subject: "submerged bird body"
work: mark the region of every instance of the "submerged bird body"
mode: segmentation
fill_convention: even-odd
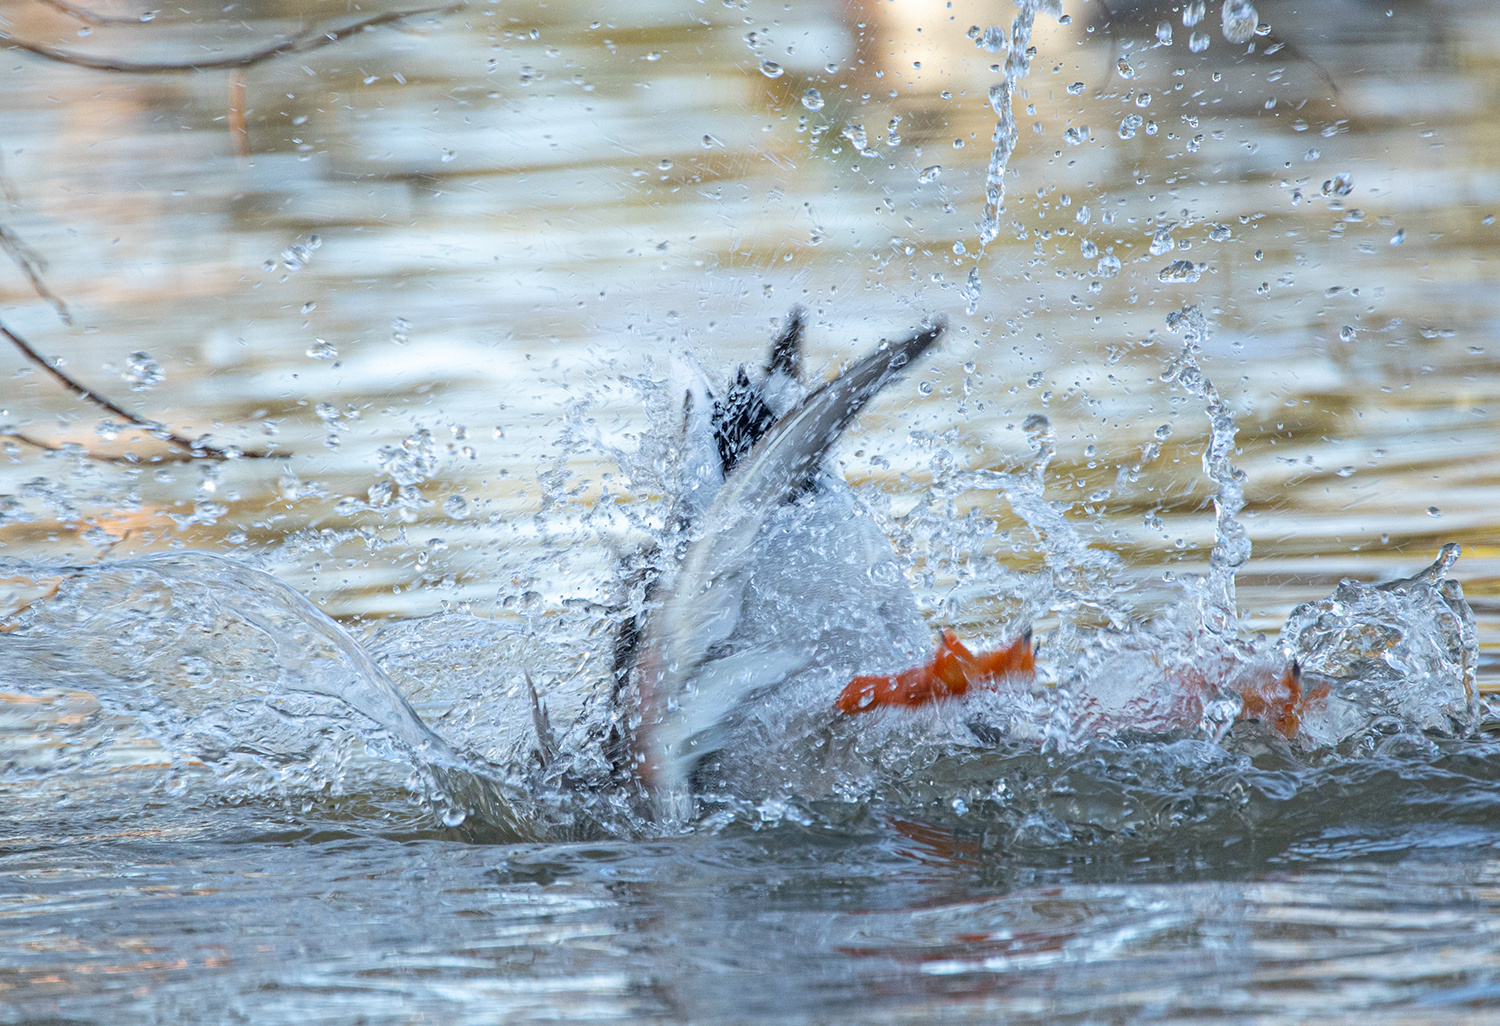
[[[1007,732],[1005,702],[1031,700],[1035,665],[1029,632],[995,651],[974,653],[946,629],[935,644],[896,554],[871,513],[838,474],[825,465],[829,450],[861,409],[940,339],[940,323],[878,348],[810,392],[801,383],[801,321],[794,312],[764,367],[738,370],[718,396],[701,374],[684,387],[673,541],[655,554],[643,612],[624,626],[616,653],[616,730],[611,757],[617,775],[642,782],[659,812],[673,819],[690,816],[693,795],[762,795],[846,786],[884,739],[909,743],[926,726],[929,738],[984,745]],[[1233,666],[1168,669],[1104,681],[1101,693],[1079,696],[1077,724],[1109,733],[1123,729],[1194,730],[1222,696],[1239,695],[1239,718],[1258,718],[1290,738],[1317,693],[1302,690],[1296,667]],[[997,713],[996,727],[955,703],[975,691],[1007,691],[973,708]]]
[[[800,383],[800,320],[794,315],[763,369],[737,371],[720,397],[702,380],[684,389],[677,550],[667,553],[627,659],[640,718],[631,741],[636,770],[656,796],[682,796],[696,790],[731,790],[750,777],[763,783],[767,759],[787,737],[800,736],[808,724],[830,719],[833,699],[852,677],[871,670],[896,671],[922,657],[932,640],[895,553],[867,508],[837,473],[824,466],[827,453],[859,411],[941,337],[941,325],[879,348],[810,392]]]

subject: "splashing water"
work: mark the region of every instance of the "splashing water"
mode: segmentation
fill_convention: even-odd
[[[944,823],[987,822],[1005,846],[1045,848],[1222,825],[1258,779],[1243,751],[1273,749],[1290,773],[1390,749],[1385,737],[1464,737],[1478,726],[1475,622],[1457,584],[1443,578],[1458,553],[1452,546],[1423,574],[1381,586],[1345,582],[1330,598],[1295,609],[1275,646],[1241,638],[1234,579],[1252,553],[1243,523],[1245,474],[1231,462],[1237,429],[1227,403],[1199,364],[1209,327],[1195,306],[1168,319],[1184,341],[1159,378],[1203,406],[1209,422],[1202,470],[1214,487],[1215,542],[1204,578],[1181,577],[1182,599],[1145,620],[1132,607],[1119,555],[1091,545],[1065,503],[1046,498],[1057,441],[1045,416],[1025,420],[1030,457],[1015,470],[966,469],[933,437],[932,481],[902,517],[877,519],[898,550],[871,570],[870,583],[895,595],[914,577],[934,627],[954,620],[965,603],[992,609],[982,630],[1009,639],[1031,624],[1055,622],[1041,642],[1038,680],[1012,680],[961,701],[852,719],[831,710],[842,680],[816,677],[762,697],[771,742],[739,762],[737,786],[701,799],[691,827],[848,820],[869,807],[917,810]],[[683,542],[677,505],[691,499],[691,458],[662,430],[621,442],[604,435],[583,401],[567,414],[555,466],[543,475],[535,560],[515,581],[521,600],[508,622],[457,614],[390,623],[361,644],[290,588],[256,569],[207,553],[174,553],[85,568],[6,563],[6,575],[25,584],[11,600],[0,670],[4,689],[29,695],[85,690],[161,747],[188,792],[302,806],[354,798],[375,809],[380,829],[445,829],[484,839],[613,837],[659,833],[638,790],[604,754],[604,740],[617,725],[609,652],[617,631],[651,606],[638,555],[609,564],[623,552],[675,551]],[[1302,665],[1304,694],[1290,739],[1244,719],[1257,682],[1275,681],[1292,660]],[[995,558],[995,527],[984,513],[1002,495],[1027,529],[1041,569],[1023,573]],[[646,405],[653,424],[681,421],[681,375],[611,381]],[[569,459],[606,452],[639,498],[585,497]],[[381,454],[382,470],[403,486],[430,478],[431,436],[421,431]],[[759,561],[818,559],[837,544],[795,545],[801,511],[777,519]],[[871,639],[864,655],[895,667],[920,657],[922,638]],[[831,606],[798,614],[846,621],[855,597],[839,593]],[[810,578],[794,598],[815,604],[832,593]],[[44,764],[14,762],[11,777],[46,775]],[[1172,811],[1180,793],[1193,794],[1192,816]],[[961,496],[988,497],[961,514]]]
[[[1030,50],[1033,25],[1037,12],[1043,12],[1062,17],[1061,0],[1017,0],[1018,11],[1011,23],[1002,81],[991,87],[988,98],[997,120],[992,136],[993,147],[986,175],[985,204],[980,223],[980,250],[999,236],[999,219],[1004,203],[1004,176],[1018,138],[1018,130],[1012,108],[1015,88],[1019,80],[1029,75],[1031,62]],[[997,53],[1005,38],[996,26],[991,26],[982,38],[986,48]]]
[[[1239,629],[1235,592],[1235,574],[1251,557],[1252,545],[1243,524],[1235,518],[1245,507],[1245,473],[1229,461],[1235,446],[1236,427],[1229,409],[1196,360],[1209,333],[1206,321],[1199,307],[1189,306],[1168,316],[1169,328],[1183,335],[1183,349],[1160,376],[1163,383],[1173,383],[1205,403],[1211,433],[1201,460],[1204,472],[1214,484],[1215,534],[1208,578],[1201,597],[1202,622],[1209,631],[1224,637],[1236,637]]]
[[[299,594],[267,574],[210,553],[177,553],[142,557],[98,567],[46,567],[11,560],[3,564],[4,574],[38,594],[18,596],[23,607],[11,618],[0,675],[6,690],[24,694],[67,688],[90,692],[110,712],[132,716],[171,756],[179,771],[202,765],[235,790],[266,795],[336,795],[369,787],[403,789],[434,806],[445,825],[457,826],[473,815],[500,836],[526,837],[500,785],[477,774],[485,767],[462,756],[423,722],[361,646]]]

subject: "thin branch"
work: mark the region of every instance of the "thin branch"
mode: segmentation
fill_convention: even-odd
[[[145,461],[134,453],[108,454],[97,453],[86,449],[79,449],[77,454],[94,461],[112,463],[138,464],[142,462],[158,463],[188,463],[199,457],[190,452],[174,451],[156,455]],[[7,428],[0,431],[0,438],[7,438],[22,444],[51,453],[64,453],[70,451],[65,447],[52,444],[36,438],[14,429]]]
[[[221,69],[247,68],[284,55],[312,51],[341,41],[362,31],[424,14],[451,13],[467,6],[467,0],[453,4],[395,11],[371,17],[337,29],[316,26],[305,29],[283,41],[245,54],[177,62],[144,62],[112,57],[98,57],[58,48],[39,42],[22,40],[0,33],[0,43],[51,60],[93,70],[134,74],[185,73]]]
[[[126,25],[141,25],[150,23],[150,18],[122,16],[102,15],[64,0],[38,0],[43,4],[63,14],[95,26]]]
[[[46,265],[45,259],[28,246],[6,226],[0,224],[0,246],[29,280],[35,292],[54,307],[62,321],[70,326],[74,321],[65,302],[50,290],[40,275]]]
[[[122,418],[134,427],[144,431],[183,450],[193,458],[224,460],[236,458],[271,458],[270,452],[228,450],[193,441],[177,434],[156,423],[145,420],[98,393],[78,383],[47,360],[24,339],[0,322],[0,334],[14,344],[31,361],[41,367],[63,387],[78,397]],[[22,437],[20,440],[35,444],[31,439]]]

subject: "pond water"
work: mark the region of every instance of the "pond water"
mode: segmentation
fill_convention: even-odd
[[[375,12],[299,3],[73,11],[33,0],[5,5],[3,32],[55,52],[4,51],[0,321],[83,385],[179,435],[264,455],[179,462],[180,449],[71,394],[15,349],[0,376],[0,1022],[1097,1021],[1487,1020],[1500,996],[1500,735],[1500,518],[1500,11],[1482,0],[1061,4],[684,2],[469,4],[310,44]],[[671,824],[581,786],[625,588],[616,563],[664,530],[675,367],[694,360],[715,376],[760,354],[793,306],[806,311],[808,369],[816,379],[939,314],[947,336],[855,423],[833,460],[892,541],[926,620],[988,646],[1033,628],[1042,683],[1005,742],[953,742],[948,721],[816,735],[865,758],[862,782],[737,795]],[[1258,660],[1281,650],[1325,670],[1341,656],[1279,631],[1295,607],[1327,597],[1402,655],[1411,692],[1366,720],[1310,719],[1298,744],[1253,725],[1104,731],[1087,719],[1133,653],[1203,659],[1202,618]],[[152,62],[209,62],[296,37],[300,48],[237,70],[136,73],[80,66],[54,52]],[[1448,542],[1460,546],[1445,585],[1366,586],[1416,576]],[[533,686],[567,758],[539,758]],[[1239,526],[1253,553],[1209,572]]]

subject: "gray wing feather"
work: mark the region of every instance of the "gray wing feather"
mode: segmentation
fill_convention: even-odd
[[[680,566],[667,584],[665,597],[650,618],[639,666],[643,709],[641,736],[645,775],[656,792],[682,792],[693,760],[713,749],[711,743],[689,747],[695,737],[711,735],[711,729],[747,692],[766,686],[762,675],[741,666],[734,674],[703,673],[710,651],[733,632],[742,596],[742,582],[735,581],[768,515],[795,497],[817,471],[833,444],[863,407],[938,340],[945,327],[940,321],[899,342],[887,343],[805,397],[761,438],[735,469],[701,519]],[[782,652],[765,668],[783,676],[796,669]]]

